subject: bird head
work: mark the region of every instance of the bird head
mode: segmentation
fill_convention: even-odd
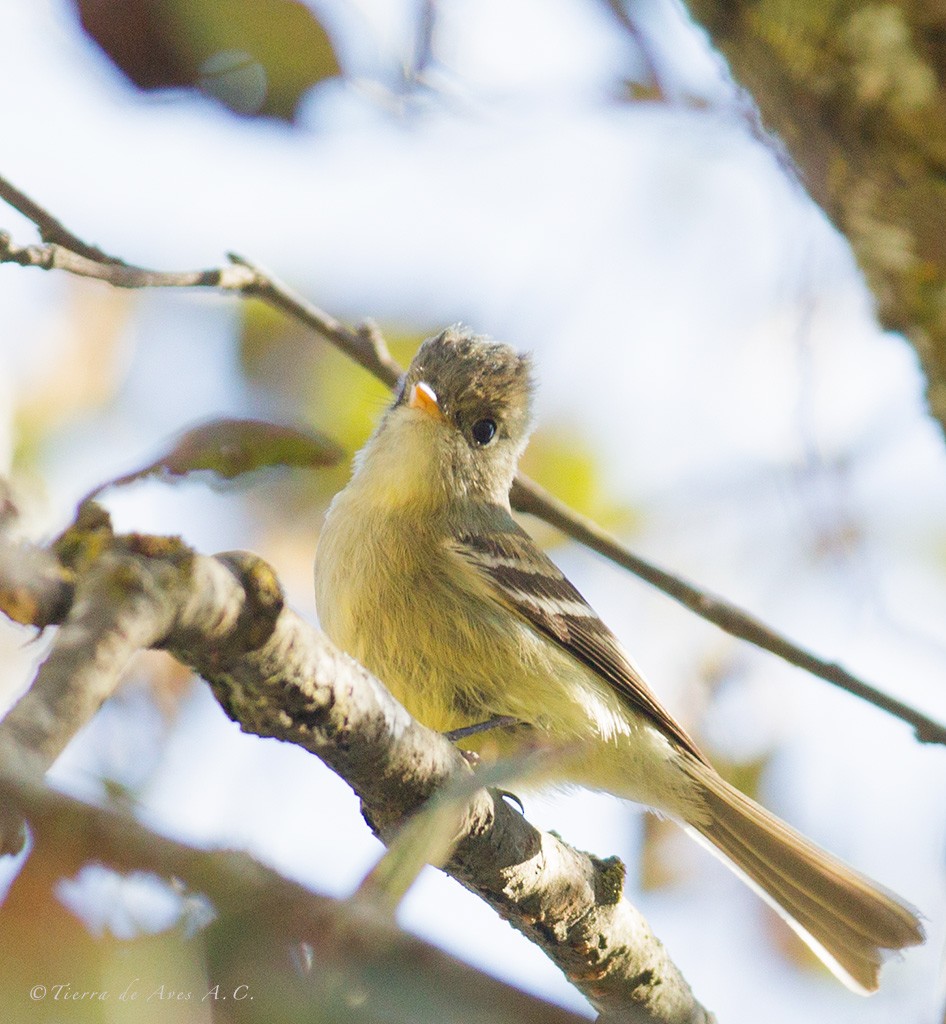
[[[531,400],[533,389],[530,359],[506,345],[459,327],[452,327],[422,343],[400,385],[394,403],[385,415],[368,450],[378,446],[385,450],[384,463],[396,463],[401,473],[400,481],[403,500],[425,499],[428,505],[451,499],[505,503],[531,426]]]

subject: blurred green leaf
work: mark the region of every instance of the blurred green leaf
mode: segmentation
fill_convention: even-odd
[[[294,120],[302,96],[311,86],[341,73],[329,35],[311,10],[300,0],[75,0],[83,28],[133,84],[145,91],[174,88],[194,89],[213,97],[237,114]]]
[[[692,867],[692,844],[676,822],[647,811],[642,817],[643,831],[638,866],[638,885],[644,891],[655,891],[674,886],[684,881],[688,876]]]
[[[609,490],[608,477],[599,454],[585,438],[580,428],[552,427],[540,425],[533,435],[521,461],[522,471],[550,491],[559,499],[580,513],[590,517],[607,529],[625,532],[637,525],[637,516],[634,510],[616,500]],[[551,544],[558,533],[550,530],[547,537],[539,525],[533,532],[542,544]]]
[[[747,760],[737,761],[730,760],[714,751],[712,759],[715,766],[723,778],[743,793],[755,800],[759,801],[761,796],[761,786],[762,780],[772,761],[773,751],[766,751],[755,757]]]
[[[267,392],[267,402],[285,411],[289,417],[329,427],[332,434],[348,452],[354,452],[364,444],[391,399],[390,391],[367,371],[298,322],[277,313],[258,300],[242,305],[238,352],[242,371],[252,387]],[[322,473],[280,480],[278,509],[267,499],[263,512],[269,529],[299,529],[304,523],[307,537],[312,523],[320,521],[320,511],[349,478],[350,467],[347,461]],[[404,366],[427,334],[398,332],[387,327],[383,329],[392,354]]]
[[[332,424],[332,428],[346,448],[355,450],[361,447],[375,428],[383,412],[392,400],[391,391],[383,384],[337,350],[325,348],[310,397],[311,406],[306,415],[311,416],[316,408]],[[390,352],[397,362],[406,367],[423,340],[436,331],[401,332],[385,325],[383,332]]]

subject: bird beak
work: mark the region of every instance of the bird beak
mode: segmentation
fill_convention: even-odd
[[[408,402],[408,407],[426,413],[440,420],[444,419],[436,394],[427,383],[420,381],[413,385],[410,390]]]

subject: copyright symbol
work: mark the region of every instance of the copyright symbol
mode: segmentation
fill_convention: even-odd
[[[40,984],[34,986],[30,991],[30,998],[34,1001],[40,1001],[44,999],[47,993],[46,986]]]

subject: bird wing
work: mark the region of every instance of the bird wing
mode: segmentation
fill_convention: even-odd
[[[673,743],[706,764],[706,759],[690,736],[659,702],[614,635],[559,569],[510,518],[505,529],[486,533],[464,533],[452,539],[450,546],[487,584],[487,590],[492,598],[513,612],[607,682],[633,710],[646,716]]]

